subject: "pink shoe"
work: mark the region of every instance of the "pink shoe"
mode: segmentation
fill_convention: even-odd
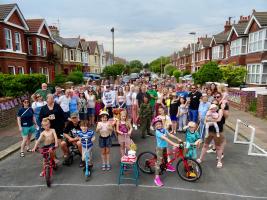
[[[172,165],[167,165],[167,167],[166,171],[173,172],[177,171],[175,169]]]
[[[161,181],[159,177],[158,177],[154,179],[154,183],[158,186],[160,187],[164,185]]]

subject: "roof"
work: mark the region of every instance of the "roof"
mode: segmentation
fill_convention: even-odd
[[[89,46],[87,41],[83,40],[81,40],[81,45],[84,50],[87,50]]]
[[[0,21],[2,21],[6,19],[6,18],[13,9],[16,5],[17,7],[17,4],[1,4],[0,7]]]
[[[219,34],[214,35],[213,37],[215,41],[216,44],[221,44],[227,42],[227,39],[230,32],[230,30],[226,32],[224,32],[224,31],[219,33]]]
[[[56,41],[60,43],[64,46],[66,46],[72,48],[77,48],[79,46],[80,38],[65,38],[57,36],[53,36],[53,37]]]
[[[29,27],[29,32],[32,33],[38,33],[40,28],[40,27],[44,21],[44,19],[27,19],[26,21]]]
[[[244,35],[245,30],[248,24],[248,22],[240,22],[242,23],[234,24],[233,27],[239,36],[242,35]]]
[[[97,41],[89,41],[88,44],[89,45],[90,53],[94,53],[96,48],[97,48],[98,44]]]
[[[262,26],[267,26],[267,12],[254,12],[253,14],[257,20],[260,24]]]
[[[212,38],[205,38],[207,37],[199,39],[201,40],[201,45],[202,43],[203,47],[209,47],[211,42]]]

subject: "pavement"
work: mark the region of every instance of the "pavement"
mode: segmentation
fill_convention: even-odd
[[[125,182],[122,185],[118,186],[119,160],[119,147],[112,147],[111,152],[112,170],[109,172],[101,170],[101,161],[100,150],[96,144],[93,150],[94,167],[91,179],[86,183],[82,171],[79,167],[79,159],[77,156],[72,166],[68,167],[60,165],[58,169],[54,174],[51,188],[46,187],[44,178],[39,177],[42,163],[42,156],[38,153],[26,153],[25,158],[20,158],[18,152],[9,156],[0,162],[0,200],[25,200],[70,199],[81,200],[86,199],[103,200],[107,199],[152,200],[162,199],[197,200],[216,200],[263,199],[267,199],[267,171],[266,167],[267,163],[267,159],[261,157],[247,156],[247,145],[233,144],[233,131],[225,126],[225,133],[227,140],[227,145],[225,149],[225,156],[223,160],[224,165],[222,169],[216,169],[216,154],[208,154],[202,164],[203,175],[197,182],[193,183],[187,182],[180,179],[176,172],[172,173],[168,172],[161,177],[165,184],[162,188],[154,187],[153,179],[153,175],[149,175],[140,173],[139,186],[137,187],[129,181]],[[144,140],[140,138],[140,134],[137,130],[132,137],[138,148],[138,154],[147,150],[153,151],[155,148],[155,137],[149,137]],[[57,152],[59,157],[61,152]]]

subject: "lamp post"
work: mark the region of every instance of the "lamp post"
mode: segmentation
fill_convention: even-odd
[[[112,65],[114,65],[114,30],[115,30],[113,26],[111,30],[112,34],[112,54],[113,60],[112,61]]]
[[[196,32],[190,32],[189,34],[194,36],[193,43],[194,47],[193,45],[193,61],[192,72],[195,72],[195,38]]]

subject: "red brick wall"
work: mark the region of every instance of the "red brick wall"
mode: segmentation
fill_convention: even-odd
[[[24,27],[24,26],[17,11],[15,11],[11,16],[8,21],[9,22],[20,26]]]
[[[255,32],[259,30],[259,28],[256,22],[254,21],[251,26],[249,30],[249,33]]]
[[[246,55],[246,62],[247,64],[252,63],[250,64],[257,63],[261,63],[261,61],[267,59],[267,52],[259,52],[255,53],[250,53]]]
[[[236,89],[231,89],[230,87],[229,92],[229,102],[230,106],[231,106],[237,109],[244,111],[248,111],[250,105],[252,101],[256,99],[255,96],[255,92],[251,91],[244,91]]]
[[[267,95],[263,95],[259,94],[257,96],[257,111],[256,115],[259,117],[263,118],[267,116]]]

